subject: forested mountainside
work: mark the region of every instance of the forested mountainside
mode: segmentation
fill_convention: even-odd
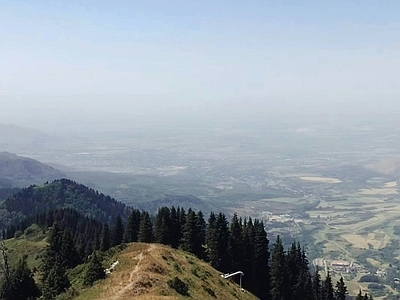
[[[65,174],[58,170],[50,166],[33,159],[20,156],[7,152],[0,152],[0,188],[25,187],[35,184],[40,184],[44,182],[53,180],[65,177]]]
[[[17,193],[20,189],[21,188],[13,188],[9,187],[7,188],[0,188],[0,201],[5,199],[12,195]],[[0,184],[1,186],[1,182]]]
[[[246,218],[242,219],[235,215],[229,223],[224,213],[212,213],[206,218],[201,211],[172,207],[161,207],[155,215],[127,207],[116,201],[84,186],[68,180],[58,180],[40,187],[34,186],[24,189],[7,199],[3,205],[3,211],[9,212],[8,227],[2,232],[5,238],[20,237],[32,231],[32,226],[38,226],[49,233],[48,244],[42,253],[35,255],[35,271],[38,276],[33,277],[21,253],[20,262],[8,276],[3,278],[0,299],[27,299],[15,297],[15,292],[21,289],[20,284],[29,282],[30,286],[38,285],[45,299],[54,299],[60,294],[70,290],[71,286],[76,289],[93,284],[96,280],[104,277],[101,256],[115,247],[134,242],[157,243],[171,246],[193,254],[205,261],[220,272],[227,273],[242,271],[245,275],[243,287],[261,299],[281,299],[318,300],[345,299],[347,291],[342,280],[335,285],[329,275],[322,281],[318,272],[310,269],[305,251],[295,242],[286,250],[279,236],[271,248],[263,222],[256,219]],[[187,284],[180,279],[174,283],[179,290]],[[37,289],[32,287],[32,297],[37,296]],[[3,250],[3,267],[7,260]],[[76,276],[81,276],[83,280],[77,282]],[[41,281],[32,283],[33,278]],[[23,277],[15,279],[16,274]],[[77,268],[82,271],[73,271]]]
[[[61,179],[39,186],[32,186],[24,188],[15,194],[7,198],[0,206],[0,229],[22,220],[26,217],[47,212],[52,209],[73,208],[79,212],[87,216],[92,217],[102,222],[109,222],[119,215],[124,217],[126,206],[112,198],[87,187],[83,185],[67,179]]]

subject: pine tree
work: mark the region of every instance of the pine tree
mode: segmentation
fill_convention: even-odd
[[[59,227],[56,221],[51,228],[48,243],[49,243],[46,247],[42,260],[41,273],[42,271],[42,286],[43,298],[46,300],[54,299],[59,294],[65,291],[70,285],[66,272],[67,262],[64,256],[69,251],[65,250],[69,248],[67,241],[64,246],[63,245],[63,240],[66,242],[68,234],[64,235],[64,233]]]
[[[53,300],[58,295],[66,291],[70,284],[69,280],[66,274],[66,269],[59,264],[55,264],[50,270],[47,276],[43,280],[43,284],[42,291],[44,300]]]
[[[211,265],[214,266],[216,265],[218,260],[217,246],[218,240],[217,242],[216,223],[216,218],[215,214],[211,211],[208,221],[207,231],[206,236],[207,258]]]
[[[312,291],[313,298],[314,300],[318,300],[322,299],[322,289],[321,276],[319,273],[318,267],[316,267],[313,278],[312,279]]]
[[[212,266],[218,270],[224,272],[230,271],[231,267],[230,259],[229,254],[227,251],[229,243],[229,234],[228,223],[224,214],[220,213],[216,217],[212,212],[210,215],[207,236],[207,250],[208,258]]]
[[[333,300],[334,298],[334,293],[332,281],[331,277],[329,273],[330,272],[328,272],[323,284],[323,288],[324,292],[325,300]]]
[[[83,281],[84,285],[89,286],[93,285],[94,282],[101,279],[104,279],[106,276],[105,272],[97,253],[96,254],[96,251],[91,254],[87,267],[84,274],[84,278]]]
[[[133,209],[129,215],[127,220],[125,233],[124,236],[124,242],[128,243],[131,242],[137,242],[138,240],[138,234],[140,221],[141,213],[138,209]]]
[[[8,278],[4,278],[0,285],[0,299],[5,300],[18,300],[35,299],[40,296],[40,291],[35,282],[31,270],[28,268],[25,257],[20,259],[15,269],[12,270]]]
[[[244,254],[245,254],[243,234],[243,227],[241,223],[238,218],[237,214],[235,213],[230,224],[229,237],[229,243],[228,250],[233,270],[242,270],[242,266],[244,265]]]
[[[76,266],[80,261],[79,262],[79,257],[74,245],[73,238],[71,231],[68,227],[62,232],[61,243],[61,250],[59,254],[60,255],[61,263],[67,268],[72,268]]]
[[[170,232],[170,227],[171,221],[170,212],[169,208],[165,207],[163,207],[159,208],[159,209],[155,219],[154,226],[154,242],[166,245],[170,245],[171,243]]]
[[[124,234],[124,228],[122,220],[120,216],[118,215],[116,218],[115,222],[115,226],[113,227],[111,241],[111,246],[113,247],[121,244],[123,240]]]
[[[180,208],[176,209],[175,207],[172,207],[170,211],[170,222],[169,233],[171,246],[174,248],[178,248],[179,245],[181,241],[182,235],[182,225],[180,217]]]
[[[61,255],[62,251],[62,241],[63,233],[60,228],[56,221],[52,227],[51,227],[48,240],[48,245],[46,246],[44,254],[42,258],[41,270],[42,274],[42,280],[45,281],[51,270],[55,265],[60,266],[65,265],[63,259]]]
[[[182,229],[182,237],[180,246],[182,250],[190,252],[195,254],[197,247],[196,243],[199,242],[195,239],[197,239],[196,233],[197,217],[194,211],[190,208],[189,209],[186,216],[186,220],[184,225]]]
[[[107,223],[106,223],[104,224],[103,224],[100,236],[100,250],[102,251],[106,251],[110,248],[111,244],[110,232],[109,227]]]
[[[252,291],[254,288],[254,272],[257,267],[254,263],[254,251],[255,231],[251,217],[249,220],[244,219],[243,226],[243,238],[244,248],[243,261],[242,270],[246,275],[246,279],[244,282],[244,287],[247,289]]]
[[[150,217],[148,212],[144,211],[143,211],[141,215],[141,218],[139,226],[138,241],[141,242],[149,243],[153,241],[153,229]]]
[[[205,222],[203,213],[199,210],[196,216],[196,231],[195,229],[196,240],[194,254],[201,259],[205,259],[205,250],[204,246],[206,242],[206,222]]]
[[[366,292],[365,295],[359,299],[366,300],[373,300],[373,298],[371,294],[368,296],[368,295]]]
[[[253,262],[255,266],[253,275],[254,285],[252,292],[262,300],[269,299],[270,280],[269,277],[269,265],[268,263],[270,254],[268,248],[269,240],[268,242],[266,231],[265,231],[263,222],[256,220],[254,222],[254,230],[255,234],[254,239],[254,260]]]
[[[183,228],[184,225],[186,221],[186,213],[184,209],[185,208],[178,207],[177,213],[178,215],[179,223],[179,227],[182,228]]]
[[[356,300],[363,300],[363,295],[362,297],[361,289],[359,289],[359,292],[356,297]]]
[[[84,251],[84,254],[85,258],[89,257],[91,253],[94,253],[92,252],[96,250],[92,247],[92,243],[91,242],[87,242],[83,251]]]
[[[343,279],[342,275],[336,285],[335,298],[337,300],[345,300],[348,293],[347,288],[343,280]]]
[[[302,270],[301,260],[301,256],[297,255],[299,254],[296,243],[294,241],[291,245],[291,246],[287,252],[286,261],[286,265],[288,276],[288,297],[291,299],[296,299],[300,296],[296,294],[296,290],[301,270]]]
[[[308,272],[302,272],[299,279],[297,284],[296,295],[298,295],[298,300],[309,300],[314,298],[312,298],[313,292],[313,287],[312,282],[311,275],[308,270]]]
[[[285,270],[286,265],[285,263],[286,259],[285,254],[283,247],[282,241],[278,235],[277,239],[273,247],[271,257],[270,272],[271,300],[277,300],[290,299],[285,296],[288,294],[287,287],[285,283],[287,282]]]
[[[301,268],[298,280],[297,281],[296,294],[298,298],[298,300],[308,300],[310,299],[310,295],[313,295],[313,286],[307,258],[304,249],[302,251],[300,245],[298,242],[297,249],[297,254],[301,263]]]

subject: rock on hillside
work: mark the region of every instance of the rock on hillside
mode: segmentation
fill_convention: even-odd
[[[60,171],[52,167],[42,163],[36,160],[20,156],[7,152],[0,152],[0,187],[7,188],[14,186],[19,187],[23,187],[35,184],[41,184],[48,181],[65,177],[65,175]],[[9,186],[2,186],[7,185]]]
[[[143,300],[158,299],[181,299],[185,298],[206,300],[217,299],[231,299],[254,300],[258,298],[246,291],[242,291],[236,283],[222,278],[220,273],[205,262],[188,253],[162,245],[154,244],[132,243],[115,259],[120,262],[105,280],[100,281],[92,287],[83,291],[76,299],[120,300],[131,299]]]

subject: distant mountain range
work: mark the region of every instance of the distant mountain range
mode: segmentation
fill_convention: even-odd
[[[0,188],[25,187],[34,184],[43,184],[44,182],[65,177],[65,174],[58,170],[52,167],[42,163],[36,160],[20,156],[7,152],[0,152]]]
[[[9,124],[0,124],[0,147],[1,151],[5,151],[16,152],[22,149],[42,149],[50,141],[55,138],[54,137],[46,133],[36,130]]]
[[[19,156],[15,154],[7,152],[0,152],[0,200],[18,191],[14,188],[24,188],[33,185],[42,185],[46,182],[51,182],[58,179],[67,178],[79,181],[83,180],[82,176],[78,176],[74,173],[67,175],[61,171],[53,167],[30,158]],[[191,195],[170,195],[166,194],[155,200],[149,201],[133,201],[127,198],[124,203],[139,209],[145,209],[152,213],[156,213],[158,208],[162,206],[171,206],[182,207],[186,209],[190,208],[197,210],[201,210],[205,213],[218,210],[213,205]],[[92,188],[103,190],[102,184],[91,184]],[[117,176],[111,173],[106,175],[109,181],[111,176]]]

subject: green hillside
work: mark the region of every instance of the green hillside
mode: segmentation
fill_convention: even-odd
[[[22,220],[26,217],[47,212],[52,209],[72,208],[81,213],[87,216],[95,218],[103,222],[108,222],[113,219],[118,215],[124,216],[126,206],[112,198],[87,187],[83,185],[67,179],[60,179],[40,186],[33,185],[20,191],[9,197],[0,205],[0,228],[3,228],[11,224]]]

